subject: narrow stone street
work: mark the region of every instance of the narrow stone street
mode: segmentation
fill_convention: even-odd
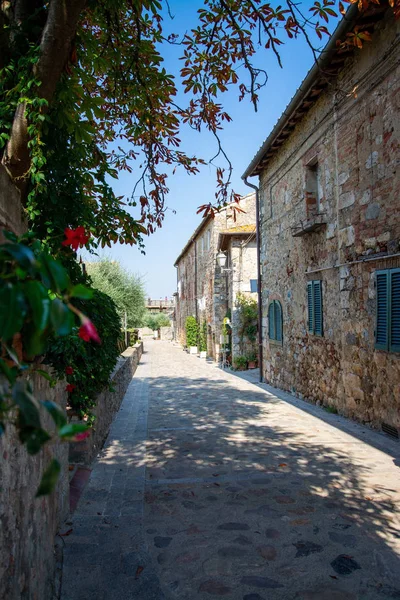
[[[176,348],[171,343],[146,341],[144,354],[104,448],[94,466],[90,481],[71,520],[65,525],[62,600],[192,600],[219,597],[235,600],[367,600],[400,599],[400,451],[399,444],[382,435],[263,385],[258,385]]]

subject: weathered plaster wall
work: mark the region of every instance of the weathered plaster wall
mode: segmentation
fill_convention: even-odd
[[[250,280],[257,280],[257,250],[255,238],[250,241],[240,238],[233,237],[230,244],[229,255],[230,253],[230,263],[233,270],[229,278],[230,282],[229,287],[229,307],[231,311],[232,319],[232,360],[237,356],[245,355],[252,351],[257,351],[257,344],[250,344],[248,340],[240,335],[239,315],[239,311],[236,300],[239,293],[243,295],[257,300],[257,293],[251,293]]]
[[[265,341],[265,359],[263,371],[267,381],[317,402],[336,407],[341,413],[378,426],[382,421],[400,427],[400,355],[374,350],[375,302],[375,270],[400,266],[399,257],[386,258],[400,251],[399,177],[395,167],[398,155],[400,94],[397,33],[399,26],[390,18],[378,27],[372,41],[347,62],[334,87],[320,97],[261,175],[261,244],[263,315],[263,337]],[[292,227],[306,218],[305,194],[307,165],[316,158],[319,164],[321,207],[327,224],[324,230],[292,238]],[[307,307],[306,284],[311,279],[322,279],[324,331],[322,338],[307,333]],[[279,299],[283,309],[283,345],[269,343],[267,333],[267,306],[271,299]]]
[[[0,597],[8,600],[35,599],[53,599],[54,579],[56,562],[54,545],[56,534],[69,509],[68,455],[68,444],[60,444],[53,446],[46,446],[37,456],[29,456],[18,440],[15,432],[10,427],[0,441],[1,468],[0,477]],[[52,399],[65,409],[66,403],[65,381],[59,381],[54,388],[50,388],[48,382],[36,374],[32,379],[35,395],[42,399]],[[61,463],[61,472],[56,489],[50,496],[35,498],[41,476],[54,456]],[[43,423],[46,428],[51,428],[51,420],[44,418]]]
[[[139,342],[133,347],[127,348],[122,354],[111,377],[110,384],[111,389],[106,389],[98,396],[93,413],[96,417],[91,435],[84,441],[70,444],[70,462],[79,464],[90,465],[102,447],[107,436],[110,426],[118,411],[128,386],[135,372],[143,352],[143,342]]]

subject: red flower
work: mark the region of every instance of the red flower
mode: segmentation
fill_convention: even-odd
[[[68,375],[72,375],[74,371],[72,367],[71,366],[67,366],[65,369],[65,374]]]
[[[83,247],[88,241],[91,235],[86,234],[85,230],[83,226],[80,226],[75,229],[65,228],[64,233],[67,239],[62,242],[62,246],[71,246],[72,249],[76,251],[79,247]]]
[[[67,392],[72,393],[76,387],[76,385],[71,383],[67,385],[65,389],[66,389]]]
[[[78,334],[84,341],[88,342],[92,340],[100,344],[101,342],[96,328],[92,322],[88,318],[84,317],[82,320],[82,324],[79,330]]]
[[[75,435],[73,439],[73,441],[81,441],[85,439],[90,436],[90,431],[88,430],[83,432],[82,432]]]

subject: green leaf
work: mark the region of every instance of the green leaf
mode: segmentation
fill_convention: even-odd
[[[26,324],[24,328],[23,333],[24,353],[29,360],[44,353],[46,349],[46,337],[45,333],[37,329],[32,321],[31,323]]]
[[[61,336],[66,335],[70,333],[74,325],[74,315],[70,310],[60,299],[56,298],[51,303],[50,311],[50,315],[51,323],[53,327],[56,334]]]
[[[30,281],[24,284],[24,287],[27,299],[31,308],[33,320],[36,328],[41,332],[46,328],[48,322],[50,309],[50,301],[47,292],[41,283],[37,281]]]
[[[31,455],[37,454],[41,449],[44,444],[52,438],[43,428],[22,427],[19,432],[19,436],[22,443],[26,443],[27,452]]]
[[[42,376],[45,379],[50,382],[51,386],[53,386],[56,384],[56,380],[47,372],[41,369],[36,369],[35,372]]]
[[[11,231],[9,231],[3,230],[3,234],[5,238],[12,242],[17,242],[17,236]]]
[[[70,281],[67,272],[62,265],[55,260],[49,255],[43,253],[41,257],[41,265],[42,281],[47,288],[55,291],[62,292],[69,287]]]
[[[6,341],[12,339],[13,335],[19,331],[22,327],[26,310],[24,299],[19,284],[15,285],[16,284],[6,283],[0,291],[0,338]]]
[[[51,416],[54,422],[58,429],[59,429],[65,426],[67,422],[66,417],[63,410],[59,405],[52,401],[47,400],[42,402],[43,406],[48,412]]]
[[[85,432],[89,429],[87,425],[86,424],[78,423],[72,423],[62,427],[58,432],[60,437],[63,438],[71,437],[79,433]]]
[[[41,480],[36,496],[37,497],[50,494],[53,490],[57,482],[61,468],[60,463],[54,458],[44,473]]]
[[[9,382],[13,385],[15,382],[16,378],[18,374],[18,369],[15,367],[9,367],[4,360],[0,358],[0,369],[3,373]]]
[[[23,419],[23,425],[40,429],[41,425],[39,411],[39,403],[29,390],[28,390],[26,382],[17,382],[13,388],[12,394],[15,404],[19,407],[20,415]]]
[[[21,244],[13,243],[8,244],[3,244],[1,247],[2,251],[8,254],[15,260],[24,268],[29,269],[35,265],[36,260],[34,254],[30,248]]]
[[[81,284],[76,284],[72,289],[70,295],[72,297],[84,299],[91,299],[93,296],[93,290]]]

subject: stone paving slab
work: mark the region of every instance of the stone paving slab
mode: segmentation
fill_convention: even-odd
[[[257,382],[257,373],[250,378],[236,376],[184,352],[167,342],[148,342],[139,366],[73,518],[72,533],[65,538],[62,600],[104,599],[167,600],[204,600],[221,597],[233,600],[373,600],[400,599],[400,484],[399,480],[400,446],[382,435]]]

